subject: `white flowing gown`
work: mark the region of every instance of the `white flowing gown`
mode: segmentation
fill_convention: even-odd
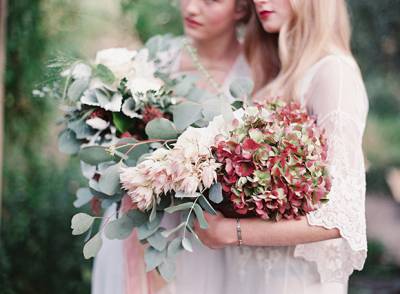
[[[337,54],[327,56],[315,64],[305,73],[301,89],[301,101],[310,113],[317,116],[318,124],[325,129],[328,137],[330,171],[332,178],[332,187],[329,197],[329,202],[319,210],[308,214],[309,224],[329,228],[338,228],[343,238],[285,247],[254,247],[244,246],[240,248],[233,246],[217,250],[212,250],[193,241],[194,253],[184,252],[178,256],[176,278],[156,294],[282,294],[286,293],[323,294],[346,294],[349,275],[356,269],[361,270],[365,261],[367,250],[365,218],[365,172],[362,148],[362,140],[368,109],[367,95],[357,63],[350,57]],[[107,284],[118,284],[123,278],[114,279],[106,273],[116,267],[121,249],[108,247],[97,256],[94,273],[94,294],[121,293],[116,291],[106,292],[109,288]],[[229,81],[236,77],[249,75],[250,71],[244,62],[237,62],[229,75]],[[166,218],[164,222],[168,227],[177,220]],[[104,289],[98,289],[102,282]],[[118,258],[111,258],[112,254]]]

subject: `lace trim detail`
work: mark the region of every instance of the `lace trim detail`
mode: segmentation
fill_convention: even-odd
[[[330,172],[332,179],[332,187],[329,197],[329,202],[316,211],[306,215],[310,225],[321,226],[329,229],[338,228],[342,238],[335,240],[330,240],[308,244],[304,244],[296,246],[294,255],[316,263],[322,281],[346,281],[354,269],[362,270],[367,251],[365,216],[365,193],[366,189],[364,161],[361,148],[361,136],[358,138],[354,137],[350,138],[346,137],[346,128],[355,121],[339,110],[325,116],[323,127],[327,130],[331,130],[328,140],[329,151],[328,158],[330,165]]]

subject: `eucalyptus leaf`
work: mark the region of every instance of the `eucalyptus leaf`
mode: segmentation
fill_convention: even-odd
[[[129,162],[131,162],[133,164],[137,164],[138,162],[138,161],[143,154],[148,154],[149,150],[149,148],[148,144],[141,144],[136,146],[131,150],[129,151],[128,156]]]
[[[68,88],[67,94],[69,99],[73,101],[78,101],[80,97],[81,97],[83,93],[87,88],[89,84],[89,80],[87,79],[78,79],[73,82],[72,82]]]
[[[199,197],[198,202],[202,208],[206,211],[211,214],[216,215],[217,213],[210,203],[204,195],[203,195]]]
[[[173,88],[175,94],[180,97],[186,97],[189,93],[195,86],[196,83],[198,79],[199,78],[194,75],[185,75],[185,76],[178,80],[176,85],[174,86],[174,90]]]
[[[80,148],[80,142],[77,138],[75,132],[69,129],[65,129],[65,130],[61,132],[58,138],[58,146],[60,151],[66,154],[71,155],[76,154],[79,152]]]
[[[184,249],[182,245],[182,239],[181,237],[177,237],[168,244],[167,253],[168,258],[174,258]]]
[[[75,235],[80,235],[84,233],[89,230],[92,225],[94,221],[94,217],[91,216],[85,213],[79,213],[74,215],[71,221],[71,228],[73,229],[72,234]]]
[[[138,238],[139,240],[143,240],[146,239],[152,235],[157,231],[159,226],[157,226],[149,228],[148,224],[146,223],[137,228]]]
[[[129,211],[126,214],[131,220],[134,226],[137,227],[147,223],[148,219],[148,215],[144,212],[141,211],[137,209],[133,209]]]
[[[150,214],[149,219],[150,222],[154,221],[157,215],[157,206],[154,200],[153,201],[153,206]]]
[[[83,253],[85,258],[88,259],[92,257],[95,257],[101,248],[102,244],[102,239],[100,233],[98,233],[88,241],[85,245],[83,249]]]
[[[175,264],[172,260],[166,259],[165,259],[163,263],[161,263],[158,267],[158,269],[162,277],[168,282],[172,281],[172,280],[175,276],[176,269]]]
[[[194,241],[195,241],[200,245],[204,245],[200,239],[197,234],[191,226],[189,226],[191,225],[187,226],[187,229],[192,233],[194,237]]]
[[[94,183],[99,183],[91,179],[91,181],[89,181],[90,190],[94,197],[95,197],[101,200],[113,200],[117,201],[121,199],[122,198],[122,194],[118,194],[114,196],[110,196],[106,194],[99,191],[100,187],[99,189],[98,184],[95,188],[93,184]]]
[[[166,247],[167,243],[167,239],[162,235],[162,233],[164,229],[159,229],[156,233],[147,238],[148,243],[154,248],[159,251],[163,251]]]
[[[183,131],[184,130],[191,125],[202,118],[202,106],[198,103],[193,102],[189,101],[185,101],[176,105],[172,108],[173,118],[174,122],[176,126],[179,131]]]
[[[178,211],[190,209],[193,205],[195,203],[191,202],[187,202],[174,206],[166,208],[165,211],[166,212],[170,214],[171,214]]]
[[[189,239],[186,237],[185,236],[182,240],[182,245],[185,250],[191,252],[193,252],[193,249],[190,239]]]
[[[206,121],[210,121],[215,117],[222,114],[222,105],[223,107],[222,100],[220,99],[208,99],[210,100],[206,100],[202,105],[203,105],[203,114]]]
[[[84,120],[80,119],[79,119],[77,120],[76,120],[68,122],[68,128],[74,131],[77,139],[84,139],[95,134],[97,132],[87,124]]]
[[[190,92],[184,97],[191,101],[199,103],[205,100],[207,100],[208,96],[203,89],[199,89],[198,87],[193,87]]]
[[[173,139],[177,138],[178,134],[178,131],[175,125],[170,121],[164,118],[157,118],[152,120],[146,125],[145,130],[146,133],[150,139],[159,139],[164,140]]]
[[[215,182],[210,188],[209,193],[209,198],[212,202],[217,203],[217,204],[222,202],[223,201],[222,186],[219,182]]]
[[[146,271],[148,272],[154,269],[162,263],[166,257],[166,250],[161,251],[161,252],[150,246],[145,250],[144,256],[146,267]]]
[[[181,223],[177,226],[169,230],[166,230],[161,233],[163,237],[168,238],[169,236],[183,228],[185,226],[186,222],[183,222]]]
[[[74,207],[78,208],[81,207],[89,202],[93,198],[93,194],[91,192],[89,188],[79,188],[76,194],[77,198],[73,203]]]
[[[198,206],[197,202],[194,207],[194,211],[199,222],[200,228],[205,229],[209,228],[208,227],[208,224],[204,216],[203,210],[201,208],[199,204]]]
[[[120,164],[116,164],[109,167],[104,171],[102,173],[99,180],[99,185],[101,192],[111,196],[115,194],[119,191],[120,191]]]
[[[128,238],[131,234],[134,228],[134,224],[131,218],[125,214],[124,213],[121,217],[108,223],[105,228],[105,234],[107,238],[112,240],[115,239],[122,240]]]
[[[231,83],[230,88],[230,92],[233,97],[240,100],[245,100],[249,97],[251,96],[254,86],[254,84],[252,80],[248,78],[237,78]]]
[[[106,84],[107,84],[111,85],[116,79],[115,75],[113,73],[109,68],[102,64],[98,64],[95,69],[95,74],[100,80]]]
[[[147,225],[149,229],[158,228],[160,226],[164,213],[163,211],[159,211],[156,215],[156,216],[153,221],[150,221]]]
[[[84,162],[91,165],[97,165],[101,163],[106,162],[113,161],[114,157],[106,150],[106,147],[98,146],[89,146],[82,148],[79,154],[80,159]]]

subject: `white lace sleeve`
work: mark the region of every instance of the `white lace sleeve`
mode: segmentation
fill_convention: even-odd
[[[368,108],[368,101],[364,85],[356,63],[348,57],[336,56],[331,56],[323,59],[314,71],[304,98],[308,109],[311,113],[317,116],[318,124],[326,130],[329,150],[328,157],[332,182],[332,187],[329,197],[329,202],[320,209],[308,215],[308,221],[310,225],[322,226],[329,229],[334,228],[339,229],[342,238],[306,244],[297,245],[295,249],[295,255],[316,263],[322,282],[333,281],[345,282],[354,269],[361,270],[364,264],[367,250],[365,212],[365,176],[364,159],[362,149],[362,140]]]

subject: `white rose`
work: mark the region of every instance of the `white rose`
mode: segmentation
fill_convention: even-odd
[[[157,91],[162,87],[163,83],[161,80],[152,76],[146,77],[139,77],[135,76],[134,78],[130,77],[128,77],[128,81],[127,85],[128,89],[133,93],[131,94],[140,93],[147,93],[147,91],[152,90]]]
[[[133,64],[134,58],[138,52],[134,51],[131,51],[125,48],[112,48],[108,49],[102,50],[97,53],[95,63],[98,64],[102,64],[109,68],[114,74],[117,79],[120,80],[128,75],[133,68]]]
[[[131,90],[132,94],[139,93],[145,93],[150,90],[158,91],[161,87],[163,85],[163,81],[155,77],[156,67],[154,62],[148,60],[149,58],[149,54],[148,49],[141,49],[137,54],[132,64],[133,70],[129,72],[129,74],[127,77],[128,80],[127,87]]]

